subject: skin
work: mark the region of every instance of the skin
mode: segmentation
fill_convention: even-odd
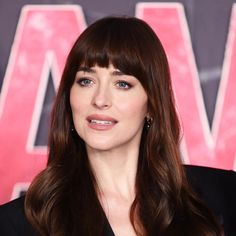
[[[111,65],[107,68],[103,68],[95,65],[93,68],[80,68],[77,73],[70,92],[70,101],[74,125],[77,132],[85,142],[90,163],[96,177],[99,188],[99,198],[111,226],[115,234],[119,236],[129,236],[136,235],[129,219],[129,210],[135,196],[135,180],[141,136],[145,118],[147,115],[147,95],[138,79],[133,76],[126,75]]]

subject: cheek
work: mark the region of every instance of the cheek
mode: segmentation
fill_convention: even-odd
[[[83,113],[85,109],[85,105],[82,100],[78,98],[75,94],[71,93],[70,96],[70,103],[72,114],[73,122],[76,129],[77,129],[81,126],[81,122],[83,119],[82,120]]]
[[[70,104],[73,116],[77,115],[82,114],[86,107],[87,107],[88,99],[85,98],[82,93],[79,93],[75,87],[72,87],[70,94]]]
[[[88,107],[86,103],[86,99],[81,98],[81,93],[79,96],[77,90],[75,89],[71,89],[70,98],[70,104],[72,113],[72,117],[74,125],[75,128],[79,136],[83,137],[84,116],[85,116],[84,112],[86,111],[86,107]]]
[[[147,113],[147,100],[145,97],[142,99],[138,100],[136,96],[136,99],[129,99],[125,101],[124,101],[122,105],[120,105],[120,109],[124,114],[126,117],[130,117],[131,119],[136,118],[142,120],[143,120]]]

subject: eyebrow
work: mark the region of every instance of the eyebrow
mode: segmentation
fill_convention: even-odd
[[[79,71],[91,73],[96,73],[96,70],[88,67],[79,67],[77,71],[79,72]]]
[[[111,74],[115,76],[119,76],[126,75],[124,73],[119,70],[114,70]]]
[[[94,74],[96,73],[96,69],[91,68],[87,67],[82,67],[84,66],[80,67],[79,67],[77,71],[78,72],[80,71]],[[116,70],[116,69],[110,73],[112,74],[110,75],[117,76],[122,76],[126,74],[124,73],[119,70]]]

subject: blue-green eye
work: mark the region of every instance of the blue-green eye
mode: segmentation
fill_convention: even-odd
[[[87,78],[80,78],[77,82],[80,86],[85,87],[86,87],[90,86],[93,82],[93,81]]]
[[[125,81],[118,81],[116,84],[117,87],[123,89],[128,89],[132,87],[130,84]]]

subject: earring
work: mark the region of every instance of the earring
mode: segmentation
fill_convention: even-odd
[[[148,116],[144,119],[146,119],[146,126],[148,130],[151,126],[153,121],[153,118],[149,116]]]
[[[70,131],[73,133],[75,131],[74,124],[72,124],[70,128]]]

